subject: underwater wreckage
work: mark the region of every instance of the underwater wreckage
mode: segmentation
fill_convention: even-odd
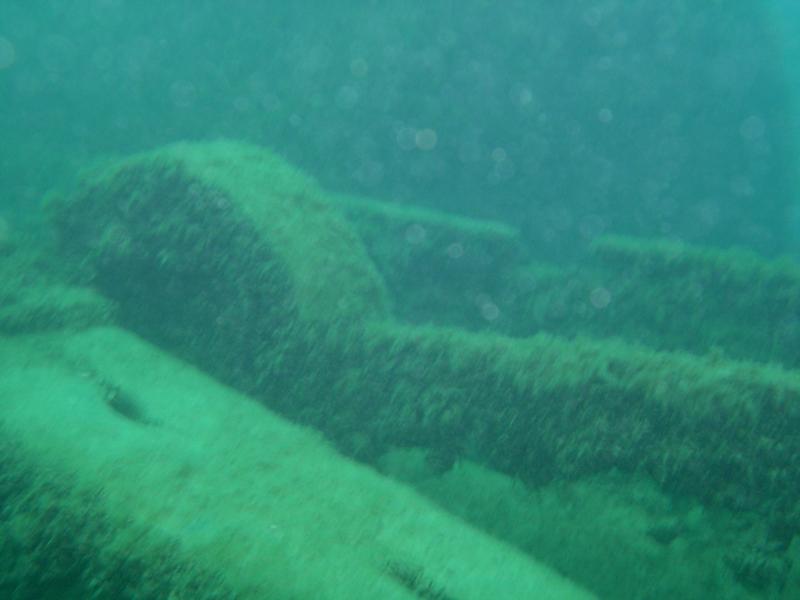
[[[314,181],[266,150],[233,142],[179,144],[119,161],[88,175],[75,193],[51,199],[49,209],[63,256],[75,266],[72,282],[84,295],[77,334],[52,334],[52,350],[42,351],[40,336],[25,337],[37,365],[54,352],[74,389],[86,388],[114,414],[140,415],[139,430],[184,429],[196,418],[210,435],[215,406],[158,407],[158,387],[167,376],[152,355],[163,351],[188,362],[293,422],[318,429],[343,453],[375,465],[392,448],[424,448],[431,473],[447,473],[458,461],[470,461],[536,486],[580,481],[610,473],[646,475],[665,495],[692,499],[712,510],[740,510],[759,515],[764,525],[724,560],[725,567],[744,587],[781,588],[791,576],[787,551],[800,525],[798,443],[800,377],[795,371],[797,332],[790,327],[763,327],[765,317],[785,324],[795,309],[799,276],[791,266],[662,243],[616,238],[597,239],[591,265],[572,272],[525,260],[513,229],[326,194]],[[366,579],[402,597],[481,597],[440,574],[445,565],[404,547]],[[185,531],[203,557],[217,540],[212,524],[192,521],[154,501],[147,518],[162,540],[158,552],[172,552]],[[333,461],[314,437],[269,415],[292,433],[280,433],[299,484],[307,487],[296,444],[317,447],[312,461]],[[710,281],[725,292],[752,285],[754,276],[761,284],[753,303],[767,302],[776,309],[757,319],[764,305],[710,298]],[[714,316],[714,334],[698,341],[676,315],[690,320],[702,307]],[[141,365],[155,391],[140,390],[113,365],[146,357]],[[548,571],[534,572],[519,585],[540,586],[539,575],[552,584],[552,597],[582,593]],[[255,465],[258,442],[271,454],[271,433],[247,444],[242,470]],[[190,452],[167,472],[177,480],[196,469]],[[171,442],[154,440],[137,447],[157,460]],[[627,290],[611,303],[591,302],[594,290]],[[282,472],[282,491],[294,483],[278,459],[264,468],[267,488],[272,467]],[[180,585],[227,577],[201,568]],[[653,527],[654,541],[667,545],[682,529],[676,525],[668,535]],[[117,324],[156,345],[159,351],[121,330],[94,327]],[[319,562],[308,589],[330,576]],[[655,289],[666,273],[683,284]],[[276,570],[276,587],[281,573],[298,576],[289,562]],[[192,370],[167,356],[170,371]],[[469,556],[478,570],[488,556]],[[391,502],[394,487],[374,503]],[[116,347],[130,348],[131,358],[115,353]],[[130,509],[130,495],[113,506]],[[482,537],[487,552],[515,552],[496,549]],[[1,323],[22,322],[18,312]],[[424,585],[441,596],[419,593]]]

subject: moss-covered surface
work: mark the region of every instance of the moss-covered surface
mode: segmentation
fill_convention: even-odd
[[[58,263],[51,253],[45,252],[41,246],[34,246],[30,240],[7,241],[0,249],[0,332],[7,334],[15,333],[45,331],[60,329],[80,329],[93,325],[110,324],[115,316],[115,305],[90,288],[70,285],[69,264]]]
[[[205,144],[179,144],[113,164],[85,178],[83,186],[69,198],[52,198],[48,206],[61,238],[61,248],[87,269],[84,277],[120,303],[122,321],[169,348],[173,348],[246,390],[282,390],[310,368],[306,357],[321,335],[371,319],[388,316],[387,293],[359,238],[311,179],[266,150],[230,141]]]
[[[387,445],[431,447],[434,459],[445,467],[465,455],[534,484],[579,478],[613,470],[650,475],[664,490],[719,506],[758,511],[774,521],[774,537],[787,544],[800,528],[800,462],[800,444],[795,433],[800,427],[800,377],[797,373],[753,364],[697,358],[688,354],[662,353],[621,343],[562,340],[545,334],[522,340],[443,329],[374,325],[364,337],[339,350],[352,367],[338,381],[330,398],[313,406],[296,408],[299,417],[327,430],[337,439],[352,440],[352,451],[381,452]]]
[[[502,598],[581,599],[591,596],[523,554],[449,516],[405,487],[337,455],[316,433],[293,425],[121,329],[104,328],[69,334],[0,339],[0,555],[5,565],[0,581],[3,597],[25,600],[65,598],[262,599],[323,600],[451,598],[455,600]],[[113,403],[123,393],[147,419],[134,418]]]
[[[103,484],[100,480],[86,486],[86,474],[76,474],[39,459],[16,441],[16,436],[0,426],[0,557],[3,567],[0,571],[0,596],[12,600],[74,600],[95,599],[162,600],[168,598],[195,598],[199,600],[220,600],[237,598],[236,594],[225,586],[220,575],[200,568],[182,555],[175,541],[158,533],[158,524],[125,523],[124,515],[112,516],[105,510]]]
[[[529,290],[516,306],[517,336],[537,331],[547,331],[569,336],[620,337],[656,348],[704,353],[762,362],[777,362],[793,368],[800,365],[800,268],[788,261],[768,261],[746,251],[706,249],[673,242],[614,237],[595,240],[592,260],[583,265],[558,271],[533,267],[523,268],[519,274],[519,288],[527,281]]]
[[[434,323],[473,328],[509,329],[507,309],[513,300],[509,282],[517,266],[523,262],[523,251],[518,232],[507,225],[473,220],[416,208],[337,194],[333,199],[342,208],[366,246],[370,256],[383,277],[391,294],[395,314],[401,320],[412,323]]]

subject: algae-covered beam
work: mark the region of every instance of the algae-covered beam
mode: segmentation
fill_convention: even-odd
[[[652,241],[629,238],[608,237],[596,240],[593,251],[613,300],[609,303],[608,326],[630,330],[637,328],[652,339],[665,338],[675,347],[697,352],[722,351],[732,357],[749,360],[778,362],[790,368],[800,367],[800,270],[795,262],[784,259],[768,260],[743,249],[723,250],[697,247],[673,241]]]
[[[338,194],[331,196],[334,204],[342,209],[359,235],[390,290],[395,314],[404,321],[414,323],[435,323],[474,329],[512,330],[515,324],[511,315],[517,291],[512,286],[518,266],[523,263],[524,251],[518,231],[507,225],[490,221],[480,221],[376,200]]]
[[[333,430],[334,437],[347,440],[351,431],[355,451],[376,439],[377,446],[415,444],[428,447],[443,465],[465,455],[532,482],[572,479],[612,470],[647,473],[667,490],[715,504],[790,515],[800,493],[800,442],[795,433],[800,426],[800,376],[795,372],[759,365],[655,351],[618,342],[570,341],[543,334],[524,340],[436,328],[415,328],[377,323],[339,349],[356,371],[340,380],[330,400],[307,407],[303,419]]]
[[[597,337],[615,336],[661,349],[720,354],[736,359],[779,363],[788,368],[800,367],[800,268],[786,260],[768,260],[744,250],[702,248],[674,241],[607,236],[593,241],[591,260],[577,267],[555,270],[533,265],[523,268],[519,282],[511,285],[523,289],[525,280],[533,282],[529,291],[521,293],[513,309],[516,317],[514,336],[543,331],[565,336],[586,335]]]

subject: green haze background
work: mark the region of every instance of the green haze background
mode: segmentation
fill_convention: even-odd
[[[701,243],[746,245],[768,254],[792,251],[800,226],[795,212],[797,48],[798,9],[786,0],[757,2],[618,0],[410,2],[255,3],[251,2],[82,0],[60,2],[7,0],[0,5],[0,215],[13,226],[36,222],[41,195],[53,186],[67,184],[77,169],[98,156],[130,153],[180,139],[240,138],[275,148],[333,189],[428,206],[471,216],[496,218],[520,226],[532,251],[547,258],[573,257],[591,237],[607,232],[673,237]]]

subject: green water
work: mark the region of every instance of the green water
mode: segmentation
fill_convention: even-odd
[[[800,11],[794,2],[607,0],[393,3],[374,2],[291,3],[88,0],[61,2],[0,1],[0,320],[2,389],[20,390],[32,375],[9,363],[17,342],[38,362],[48,357],[26,334],[60,335],[53,347],[71,347],[70,334],[99,324],[121,326],[259,401],[283,417],[320,431],[336,451],[412,489],[447,513],[446,527],[465,522],[493,538],[487,556],[506,543],[519,563],[543,564],[602,598],[800,598],[800,267],[795,263],[800,249]],[[91,588],[78,558],[55,585],[15,563],[0,574],[0,593],[12,598],[81,597]],[[24,485],[9,467],[0,482],[0,556],[51,556],[20,533]],[[409,568],[387,559],[389,584],[416,598],[453,598],[443,565]],[[96,386],[115,412],[145,428],[160,427],[128,389],[105,383]],[[75,390],[100,378],[83,364],[66,361]],[[126,158],[180,142],[153,159],[160,169]],[[452,588],[470,590],[462,571]],[[359,545],[352,564],[373,552]]]
[[[472,216],[490,216],[522,226],[532,246],[550,256],[561,255],[599,231],[671,236],[692,241],[745,244],[770,254],[787,249],[786,214],[793,199],[795,157],[791,90],[798,76],[788,77],[791,9],[770,17],[764,3],[619,2],[509,3],[468,2],[457,9],[449,3],[387,8],[376,2],[337,3],[329,8],[285,5],[256,7],[242,1],[220,7],[208,2],[133,3],[113,0],[64,3],[7,1],[1,7],[3,65],[1,84],[3,211],[27,220],[44,190],[69,178],[82,163],[96,156],[144,149],[179,139],[242,138],[273,147],[335,189],[437,207]]]

